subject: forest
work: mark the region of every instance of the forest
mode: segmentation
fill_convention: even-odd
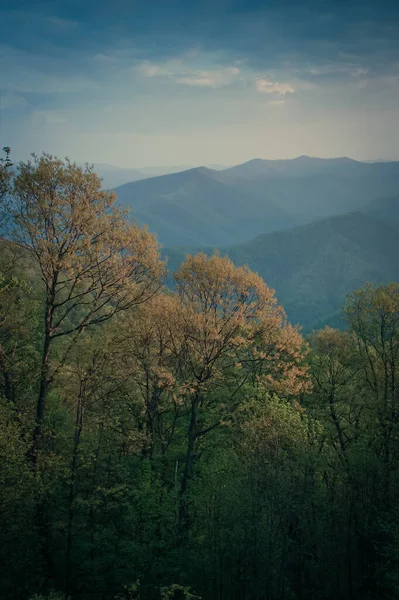
[[[5,600],[391,600],[399,598],[399,287],[397,282],[378,285],[367,284],[349,294],[342,308],[345,329],[325,328],[306,334],[289,322],[272,289],[258,274],[220,254],[189,254],[173,274],[174,286],[167,287],[168,267],[156,237],[119,206],[115,194],[104,190],[93,168],[44,154],[13,166],[8,147],[0,163],[0,543],[0,595]]]

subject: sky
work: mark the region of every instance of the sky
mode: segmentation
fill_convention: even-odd
[[[252,158],[289,158],[304,154],[323,157],[348,156],[360,160],[399,158],[399,2],[387,0],[310,0],[304,3],[299,0],[95,0],[54,0],[46,2],[17,0],[0,3],[0,34],[1,146],[9,145],[17,159],[43,151],[81,161],[106,163],[124,167],[215,164],[236,164]]]

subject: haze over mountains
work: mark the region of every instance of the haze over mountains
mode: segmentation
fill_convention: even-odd
[[[347,294],[360,287],[366,282],[385,283],[399,279],[399,226],[359,212],[349,214],[337,215],[293,228],[257,236],[249,242],[220,248],[221,255],[227,254],[237,265],[247,265],[262,276],[269,285],[275,289],[278,299],[284,305],[290,321],[303,325],[307,331],[324,323],[340,327],[344,325],[340,320],[339,309]],[[211,255],[215,249],[203,247],[192,248],[173,247],[162,250],[167,257],[170,272],[175,271],[188,253],[203,252]]]
[[[399,278],[399,162],[362,163],[348,158],[321,159],[303,156],[290,160],[255,160],[220,171],[203,167],[131,182],[116,188],[119,202],[130,207],[132,214],[140,224],[148,224],[150,230],[156,233],[169,260],[170,271],[176,270],[186,254],[202,250],[209,254],[216,248],[229,255],[236,264],[245,264],[258,273],[274,288],[291,321],[301,323],[307,330],[325,323],[340,326],[339,309],[346,295],[366,282],[383,283]]]
[[[271,161],[258,159],[221,171],[217,171],[203,167],[129,183],[116,188],[119,201],[130,208],[132,213],[140,224],[148,224],[150,231],[156,232],[162,245],[206,246],[220,246],[245,242],[260,234],[308,223],[316,219],[350,211],[365,210],[372,202],[397,196],[399,187],[399,163],[362,163],[347,158],[331,159],[317,159],[303,156],[296,159]]]
[[[125,168],[103,163],[94,163],[95,170],[102,180],[104,189],[111,189],[124,184],[148,178],[184,171],[193,167],[187,166],[174,166],[131,168]],[[209,168],[216,170],[227,168],[221,165],[209,165]]]

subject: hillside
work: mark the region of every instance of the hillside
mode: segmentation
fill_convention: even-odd
[[[292,225],[296,222],[281,208],[272,202],[264,192],[247,185],[237,185],[235,181],[224,180],[223,173],[204,168],[197,168],[174,174],[170,174],[128,184],[115,189],[121,205],[129,206],[132,214],[140,224],[148,224],[150,230],[156,233],[163,245],[222,245],[249,240],[256,233],[278,229]]]
[[[187,166],[151,167],[135,168],[125,168],[103,163],[95,163],[93,167],[102,180],[104,189],[110,189],[132,182],[144,179],[156,177],[163,175],[175,173],[191,169],[191,167]],[[221,165],[210,165],[209,168],[216,170],[221,170],[227,168]]]
[[[256,235],[285,229],[321,218],[349,211],[363,210],[378,198],[387,198],[396,195],[399,187],[399,163],[362,163],[348,159],[315,159],[306,157],[291,160],[275,161],[254,160],[238,166],[220,171],[204,168],[197,168],[177,173],[132,182],[116,188],[119,201],[131,209],[131,213],[140,224],[148,224],[150,231],[155,232],[163,245],[175,245],[194,246],[199,245],[222,246],[249,241]]]
[[[388,221],[392,223],[399,223],[399,196],[398,195],[391,197],[378,199],[371,202],[366,208],[366,213],[374,217]]]
[[[399,279],[399,228],[362,213],[352,213],[333,217],[283,231],[260,235],[248,243],[220,248],[221,254],[228,254],[237,265],[247,264],[251,269],[259,273],[276,292],[278,299],[284,306],[291,321],[301,323],[307,330],[322,322],[336,325],[340,322],[337,313],[347,294],[367,282],[386,282]],[[163,253],[169,257],[169,270],[174,271],[191,249],[165,248]],[[204,249],[209,254],[212,249]]]

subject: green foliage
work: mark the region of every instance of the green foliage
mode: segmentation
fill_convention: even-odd
[[[161,588],[161,600],[200,600],[200,597],[195,595],[190,592],[190,588],[176,584],[174,584],[168,587]]]
[[[139,592],[139,582],[138,580],[135,584],[124,586],[124,588],[122,592],[116,596],[115,595],[115,600],[139,600],[140,597]]]
[[[29,599],[30,600],[68,600],[68,599],[67,597],[66,599],[64,594],[53,591],[46,595],[38,595],[36,594]]]
[[[177,292],[161,293],[80,331],[76,336],[63,335],[48,357],[49,381],[38,462],[32,458],[37,397],[42,371],[43,328],[45,291],[25,254],[10,262],[14,249],[10,243],[0,255],[0,593],[5,600],[198,600],[352,600],[397,598],[399,581],[399,385],[399,284],[366,285],[348,298],[344,311],[348,327],[344,332],[327,327],[310,335],[306,343],[295,328],[289,327],[269,288],[259,277],[217,256],[208,261],[204,255],[189,258],[177,275]],[[71,310],[59,327],[72,329],[82,317]]]

